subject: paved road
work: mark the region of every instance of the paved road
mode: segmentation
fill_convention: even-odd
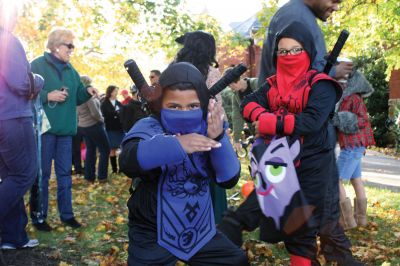
[[[382,185],[397,188],[396,191],[400,191],[400,160],[377,152],[368,150],[366,155],[363,160],[363,171],[362,175],[366,180],[368,182],[382,184]]]
[[[367,150],[366,156],[363,159],[362,168],[363,170],[362,175],[366,182],[371,185],[380,187],[387,188],[394,191],[400,192],[400,160],[383,154],[372,150]],[[336,151],[339,152],[338,148]]]

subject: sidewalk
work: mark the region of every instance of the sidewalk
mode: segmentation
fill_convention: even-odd
[[[367,183],[375,186],[378,185],[379,187],[386,188],[400,193],[400,160],[383,154],[375,151],[368,150],[366,155],[363,159],[363,170],[362,174]]]
[[[400,160],[372,150],[367,150],[366,156],[363,157],[362,166],[362,174],[363,180],[365,180],[367,185],[381,188],[385,188],[391,190],[395,192],[400,192]],[[340,150],[337,146],[336,151],[337,156]]]

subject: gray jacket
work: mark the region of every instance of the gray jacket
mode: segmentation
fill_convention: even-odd
[[[333,119],[333,124],[342,132],[346,134],[355,134],[360,130],[358,124],[359,124],[358,117],[359,114],[348,111],[339,111],[342,103],[345,98],[353,94],[358,94],[365,98],[369,97],[375,90],[362,73],[357,70],[352,72],[346,85],[342,96],[340,100],[336,105],[335,112]]]
[[[77,107],[78,119],[78,126],[81,127],[89,127],[94,125],[98,123],[104,123],[104,119],[101,112],[100,105],[100,100],[96,97],[92,97],[92,98],[83,104]]]

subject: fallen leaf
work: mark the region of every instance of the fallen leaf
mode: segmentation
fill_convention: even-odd
[[[76,239],[74,237],[68,236],[64,239],[64,243],[71,244],[75,243],[76,241]]]
[[[58,249],[51,251],[48,255],[47,253],[47,257],[51,259],[55,259],[56,260],[61,259],[62,255],[60,250]]]
[[[72,266],[72,265],[62,261],[59,263],[59,266]]]
[[[253,260],[255,256],[251,250],[250,249],[247,251],[247,255],[249,259],[249,260]]]
[[[97,232],[106,231],[106,226],[103,224],[101,224],[97,226],[96,229]]]
[[[112,255],[116,254],[121,250],[116,246],[112,246],[110,251],[110,255]]]
[[[118,216],[116,219],[116,223],[119,224],[125,224],[126,222],[125,218],[121,216]]]
[[[255,246],[255,250],[257,255],[261,255],[265,257],[271,257],[272,255],[272,251],[269,246],[266,245],[268,244],[261,243],[260,244],[256,244]]]
[[[82,240],[86,238],[86,236],[85,232],[82,231],[78,233],[76,237],[78,240]]]
[[[118,202],[118,198],[117,198],[114,196],[108,196],[105,200],[110,203],[114,203]]]

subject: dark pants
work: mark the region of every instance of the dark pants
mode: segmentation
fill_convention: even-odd
[[[224,188],[220,187],[213,181],[211,181],[210,184],[210,190],[212,201],[214,213],[215,221],[216,225],[220,223],[227,209],[227,200],[226,191]]]
[[[128,266],[143,266],[147,265],[158,266],[175,266],[178,259],[175,256],[165,249],[157,244],[157,232],[143,232],[130,228],[129,233]],[[240,266],[248,265],[248,259],[244,252],[233,244],[225,235],[217,231],[216,235],[188,261],[186,263],[189,265],[209,265],[218,266],[229,265]]]
[[[74,168],[75,172],[80,173],[81,173],[83,168],[82,168],[81,149],[81,144],[83,140],[83,136],[81,131],[79,127],[76,135],[72,137],[72,161]]]
[[[345,235],[343,230],[338,223],[339,204],[338,193],[338,175],[333,151],[322,154],[318,154],[307,159],[301,161],[302,165],[298,171],[300,185],[307,199],[308,203],[316,207],[312,217],[314,221],[311,226],[300,234],[284,240],[286,248],[290,254],[307,257],[315,261],[317,253],[317,247],[316,238],[319,234],[321,242],[321,251],[328,260],[340,261],[344,258],[351,257],[350,242]],[[263,214],[260,209],[255,191],[253,191],[246,200],[240,205],[236,211],[228,214],[229,217],[238,223],[238,231],[242,228],[248,231],[252,231],[260,226],[260,238],[263,239],[263,235],[267,235],[268,231],[263,226]],[[224,221],[219,227],[228,237],[233,239],[238,232],[224,231]]]
[[[18,118],[8,120],[0,121],[0,176],[2,180],[0,184],[0,225],[1,241],[4,243],[9,243],[14,245],[20,247],[27,243],[28,237],[25,228],[28,222],[23,199],[24,195],[32,185],[37,175],[37,151],[33,127],[33,123],[32,118]]]
[[[41,139],[42,143],[42,175],[41,195],[43,210],[38,210],[34,208],[39,206],[36,204],[37,200],[34,195],[38,195],[39,188],[37,180],[32,190],[31,197],[31,215],[32,223],[38,223],[41,219],[45,220],[47,218],[48,206],[48,189],[53,158],[55,163],[55,171],[57,179],[57,202],[61,220],[64,221],[68,220],[74,217],[72,209],[72,182],[71,175],[72,153],[72,136],[60,136],[52,134],[43,134]],[[37,213],[40,213],[42,217],[38,217]]]
[[[85,180],[86,179],[90,181],[95,181],[95,169],[97,156],[96,155],[96,150],[98,147],[100,155],[98,167],[98,179],[103,180],[107,179],[108,173],[108,160],[110,149],[108,138],[103,123],[101,123],[88,127],[81,127],[79,128],[83,135],[85,140],[86,146],[85,176]]]

